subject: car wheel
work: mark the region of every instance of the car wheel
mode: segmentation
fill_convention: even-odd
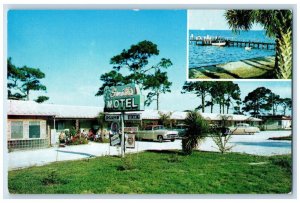
[[[160,134],[158,137],[159,138],[157,138],[160,143],[164,142],[163,141],[163,138]]]
[[[171,142],[174,142],[175,140],[176,139],[171,139]]]

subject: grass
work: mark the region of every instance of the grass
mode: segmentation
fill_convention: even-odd
[[[209,152],[195,152],[189,156],[183,156],[179,152],[162,151],[158,152],[145,152],[137,154],[129,155],[124,159],[117,157],[99,157],[84,161],[70,161],[60,162],[38,167],[34,167],[13,171],[9,171],[8,178],[8,185],[10,193],[25,194],[116,194],[221,194],[286,193],[291,191],[292,180],[291,163],[291,155],[287,155],[267,157],[233,153],[224,154]]]

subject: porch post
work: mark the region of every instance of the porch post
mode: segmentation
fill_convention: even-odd
[[[75,126],[76,131],[79,131],[79,121],[80,120],[76,119]]]

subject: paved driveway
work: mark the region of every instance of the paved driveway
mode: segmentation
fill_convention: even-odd
[[[111,147],[107,144],[89,142],[91,143],[85,145],[69,146],[62,148],[54,147],[43,149],[10,152],[6,155],[9,170],[14,169],[38,165],[42,165],[57,161],[84,159],[97,156],[114,155],[120,155],[120,148],[115,147]],[[291,153],[291,141],[278,141],[266,140],[270,137],[286,136],[291,134],[291,131],[265,131],[254,135],[233,135],[229,144],[234,146],[232,149],[233,152],[237,152],[260,155],[264,155],[287,154]],[[174,142],[162,142],[164,143],[142,141],[136,142],[136,148],[132,149],[127,149],[127,152],[135,153],[136,152],[153,149],[154,150],[181,149],[181,140],[177,140]],[[218,151],[212,139],[208,138],[199,146],[199,149],[207,151]]]

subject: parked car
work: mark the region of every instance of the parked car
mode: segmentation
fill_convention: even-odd
[[[230,127],[229,130],[230,128],[230,133],[233,134],[240,134],[238,135],[246,134],[250,134],[248,135],[260,132],[260,129],[257,127],[250,126],[249,124],[245,123],[240,123],[238,124],[234,127]]]
[[[179,124],[175,126],[172,130],[179,132],[178,133],[178,137],[175,137],[180,139],[183,137],[184,137],[186,131],[188,127],[186,124]]]
[[[136,138],[139,140],[151,140],[156,141],[163,142],[163,140],[170,140],[173,142],[178,135],[178,132],[176,131],[171,131],[164,128],[164,126],[160,125],[150,125],[145,128],[145,130],[138,131],[136,135]]]

